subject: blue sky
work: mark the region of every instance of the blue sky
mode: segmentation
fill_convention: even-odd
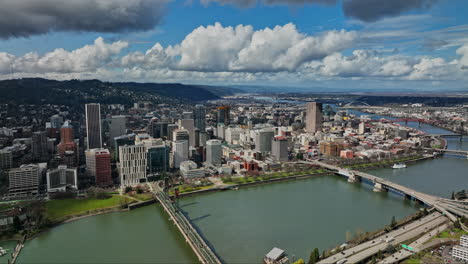
[[[468,89],[468,0],[397,0],[384,9],[374,0],[323,0],[329,4],[315,4],[318,0],[301,0],[307,4],[297,4],[300,0],[271,0],[281,4],[269,4],[263,0],[171,0],[94,0],[98,11],[88,12],[91,8],[75,0],[61,6],[61,0],[49,0],[50,6],[37,4],[30,0],[17,4],[12,0],[3,0],[0,22],[0,78],[4,79],[34,76],[59,79],[82,78],[96,78],[106,80],[118,80],[220,84],[248,84],[347,87],[343,86],[372,87],[379,83],[386,87],[402,88],[407,87],[417,88],[423,86],[429,89],[449,88]],[[124,9],[121,13],[114,14],[118,8]],[[252,3],[240,6],[241,1]],[[345,5],[351,6],[343,12]]]

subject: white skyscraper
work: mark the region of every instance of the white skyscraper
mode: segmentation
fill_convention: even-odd
[[[188,160],[189,155],[188,150],[189,150],[188,141],[186,140],[178,140],[173,142],[173,156],[174,168],[180,168],[180,164],[184,161]]]
[[[127,145],[119,147],[119,161],[120,159],[119,168],[121,186],[133,186],[138,184],[141,182],[146,180],[146,166],[147,164],[146,147],[142,144],[138,145]]]
[[[192,119],[182,119],[180,120],[179,121],[179,128],[187,130],[189,135],[189,145],[193,147],[195,146],[195,131],[194,120]]]
[[[211,164],[215,166],[217,166],[221,165],[222,161],[222,148],[221,141],[219,140],[208,140],[206,143],[206,162]]]
[[[262,153],[266,153],[271,152],[272,148],[272,140],[274,137],[274,130],[270,128],[263,128],[265,129],[256,130],[254,139],[255,143],[255,150]]]

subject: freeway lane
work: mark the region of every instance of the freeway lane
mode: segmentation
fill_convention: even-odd
[[[389,244],[396,246],[405,241],[411,239],[432,229],[448,221],[447,217],[436,217],[438,218],[426,222],[422,225],[409,231],[403,233],[396,237],[392,242],[388,243],[381,243],[373,247],[369,248],[354,255],[348,258],[348,263],[356,263],[370,257],[375,254],[380,250],[384,250]]]
[[[437,227],[433,229],[409,245],[411,247],[415,250],[415,252],[407,251],[409,250],[402,249],[381,261],[380,264],[386,264],[397,263],[422,250],[426,248],[423,244],[429,240],[434,237],[439,233],[448,228],[448,224],[444,224],[442,225]]]
[[[412,222],[404,226],[385,234],[374,239],[360,244],[354,247],[345,250],[337,254],[335,254],[325,259],[318,262],[324,264],[335,263],[340,260],[351,256],[356,253],[372,247],[384,242],[380,240],[384,240],[389,237],[396,237],[401,235],[404,233],[421,226],[426,223],[442,217],[442,215],[438,212],[434,212],[418,220]]]

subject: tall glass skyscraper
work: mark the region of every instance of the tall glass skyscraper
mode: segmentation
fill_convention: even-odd
[[[102,139],[101,132],[102,134],[101,125],[101,121],[100,104],[85,104],[86,118],[87,141],[87,149],[102,148]]]

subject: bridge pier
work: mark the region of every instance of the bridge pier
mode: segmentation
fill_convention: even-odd
[[[377,181],[374,185],[373,191],[376,192],[380,192],[385,191],[385,190],[382,185],[381,183],[377,183]]]
[[[353,173],[350,173],[348,177],[348,180],[346,180],[350,183],[356,183],[354,182],[359,181],[358,177]]]

